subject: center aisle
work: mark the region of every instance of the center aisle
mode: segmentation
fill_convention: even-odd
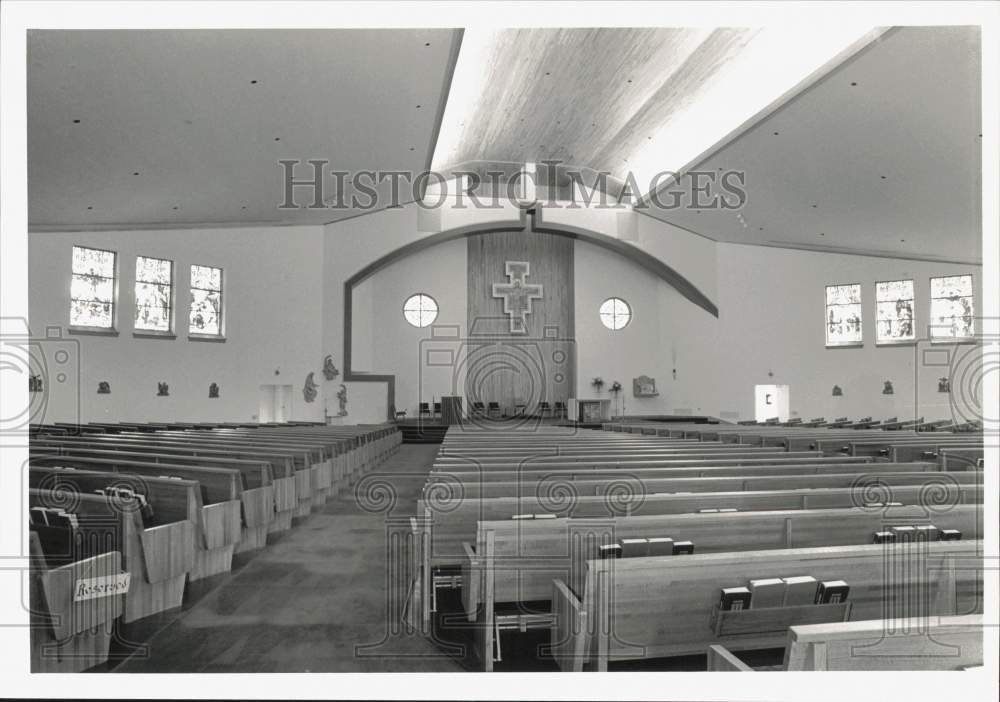
[[[417,498],[439,446],[406,444],[376,472],[359,483],[366,495],[357,499],[353,485],[284,534],[269,536],[269,545],[228,576],[219,576],[219,584],[188,609],[182,612],[148,641],[148,655],[134,655],[115,668],[115,672],[195,672],[218,673],[269,672],[400,672],[461,671],[462,667],[417,633],[400,632],[397,613],[409,578],[401,572],[392,591],[393,623],[387,615],[387,516],[395,526],[414,514]],[[387,483],[395,492],[395,502],[389,514],[376,509],[388,505],[383,500]]]

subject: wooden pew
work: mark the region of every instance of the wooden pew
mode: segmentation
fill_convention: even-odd
[[[701,653],[717,643],[731,650],[774,648],[785,644],[788,626],[888,618],[976,613],[982,610],[982,567],[959,567],[980,561],[981,542],[952,542],[886,544],[699,554],[689,556],[588,561],[584,599],[577,602],[581,617],[575,621],[558,621],[552,631],[552,647],[561,669],[579,671],[588,663],[603,672],[611,661]],[[843,603],[718,612],[719,589],[747,583],[751,579],[795,576],[811,575],[818,581],[843,579],[850,585],[849,598]],[[574,608],[557,599],[574,595],[567,590],[554,592],[554,611],[563,612]],[[582,648],[583,656],[565,655]],[[574,639],[583,636],[582,645]]]
[[[151,506],[158,516],[161,507],[173,515],[182,515],[194,525],[194,561],[188,572],[188,580],[192,581],[230,571],[234,549],[241,535],[237,472],[226,469],[195,468],[170,464],[146,464],[64,456],[48,458],[29,457],[29,485],[40,487],[53,480],[78,487],[80,492],[89,493],[112,486],[124,484],[143,494],[150,493],[157,503]],[[180,479],[194,485],[195,490],[182,492],[162,489],[173,479]]]
[[[236,491],[241,502],[242,523],[240,537],[235,547],[235,553],[261,548],[266,544],[266,536],[275,517],[274,481],[270,463],[262,462],[187,456],[182,454],[153,453],[109,450],[110,446],[94,449],[79,444],[67,446],[61,443],[43,442],[32,442],[30,449],[32,457],[44,458],[51,456],[72,456],[119,461],[132,461],[140,463],[165,463],[232,470],[238,470],[240,474]],[[145,470],[137,473],[148,474],[155,471]]]
[[[144,485],[153,488],[146,495],[157,516],[155,524],[144,526],[136,506],[90,492],[91,485],[107,485],[106,479],[94,483],[81,476],[69,482],[62,473],[48,480],[40,480],[28,490],[28,507],[56,507],[76,515],[84,531],[96,534],[122,555],[121,568],[131,574],[130,588],[125,598],[124,621],[129,622],[181,605],[187,575],[194,565],[195,528],[187,509],[178,507],[180,502],[194,501],[198,485],[190,480],[147,479]],[[125,476],[119,476],[118,484],[142,487]]]
[[[134,437],[114,434],[68,439],[58,439],[47,442],[33,441],[33,445],[48,446],[54,442],[67,447],[82,446],[119,451],[131,451],[158,454],[183,456],[194,459],[209,458],[221,460],[246,460],[269,463],[273,474],[274,508],[275,515],[268,528],[269,533],[290,529],[293,516],[299,508],[299,486],[309,483],[301,478],[297,480],[294,455],[290,452],[267,451],[244,447],[219,446],[175,439],[158,438],[155,434],[138,435]]]
[[[577,593],[583,593],[586,561],[597,558],[598,545],[618,543],[625,539],[665,536],[694,543],[697,553],[758,550],[872,543],[874,534],[890,524],[914,526],[931,523],[939,529],[958,529],[966,539],[978,539],[982,533],[982,509],[976,505],[959,505],[946,512],[932,515],[922,507],[891,507],[876,511],[857,508],[736,513],[689,514],[606,519],[558,519],[482,521],[478,524],[475,543],[463,545],[466,559],[462,566],[462,605],[469,621],[480,619],[482,625],[477,631],[477,648],[487,670],[492,670],[492,653],[498,626],[495,621],[496,604],[541,601],[550,597],[553,579],[561,579]],[[533,625],[549,626],[552,618],[544,612],[533,615]]]
[[[108,658],[116,621],[124,610],[124,594],[110,594],[79,601],[74,596],[78,582],[94,579],[120,582],[125,572],[122,567],[122,557],[120,551],[112,550],[54,567],[48,564],[38,534],[33,531],[29,534],[30,578],[29,588],[31,660],[31,673],[79,672],[105,662]]]
[[[469,560],[464,543],[473,540],[479,522],[510,519],[515,514],[547,515],[578,518],[589,517],[602,518],[695,513],[702,509],[735,509],[741,512],[847,508],[863,506],[876,498],[883,503],[900,502],[906,505],[917,505],[933,493],[938,505],[982,504],[982,484],[961,485],[938,473],[926,473],[925,483],[896,486],[880,486],[873,491],[860,484],[850,488],[831,488],[741,492],[646,495],[640,491],[629,494],[619,493],[601,496],[581,496],[565,502],[554,502],[531,497],[439,500],[432,495],[418,503],[417,517],[412,521],[414,548],[414,570],[417,580],[415,588],[421,599],[419,608],[427,624],[434,588],[434,568],[461,565]]]
[[[785,659],[780,669],[785,671],[960,670],[983,664],[983,614],[888,620],[881,619],[836,623],[790,626],[785,647]],[[709,647],[707,661],[709,672],[751,672],[755,670],[723,646],[715,644]]]
[[[657,477],[645,477],[635,480],[646,494],[697,492],[723,492],[785,490],[811,488],[849,487],[869,480],[877,474],[879,483],[890,486],[918,483],[926,479],[920,474],[937,471],[934,463],[898,464],[899,470],[870,473],[863,469],[850,472],[850,466],[843,467],[841,473],[759,476],[699,477],[674,478],[666,470]],[[525,497],[551,495],[554,500],[567,499],[582,495],[600,496],[619,487],[628,474],[624,470],[617,475],[613,473],[603,473],[592,478],[584,473],[537,480],[490,482],[466,481],[461,484],[463,496],[468,499],[513,496]],[[982,480],[981,475],[973,473],[958,473],[951,477],[956,484],[974,485]],[[906,466],[918,465],[918,470],[905,470]]]

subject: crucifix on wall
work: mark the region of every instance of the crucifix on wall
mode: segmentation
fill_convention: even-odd
[[[530,263],[520,261],[506,261],[505,266],[508,283],[492,283],[492,297],[503,299],[503,311],[510,317],[510,333],[515,334],[527,334],[527,316],[531,311],[531,303],[533,299],[541,299],[543,295],[543,286],[539,284],[527,284],[524,279],[530,274]]]

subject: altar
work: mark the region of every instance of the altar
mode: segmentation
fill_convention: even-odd
[[[610,420],[611,416],[611,398],[569,398],[567,402],[567,417],[572,420],[587,423],[597,423]]]

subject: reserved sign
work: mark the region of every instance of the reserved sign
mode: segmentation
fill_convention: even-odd
[[[113,575],[78,579],[75,584],[73,601],[77,602],[110,596],[126,594],[129,590],[131,574],[126,572]]]

